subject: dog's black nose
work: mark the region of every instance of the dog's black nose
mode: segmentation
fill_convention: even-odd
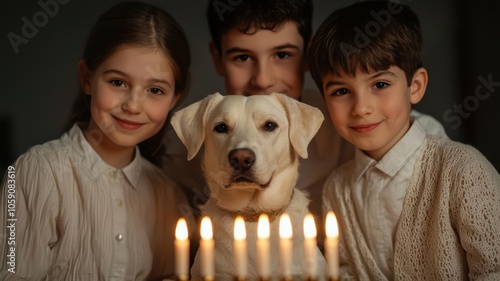
[[[241,172],[245,172],[247,170],[252,166],[255,161],[255,155],[253,151],[249,149],[243,148],[245,149],[235,149],[230,152],[228,156],[229,162],[232,168],[237,171]]]

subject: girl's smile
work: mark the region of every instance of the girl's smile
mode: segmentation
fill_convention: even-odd
[[[120,127],[121,127],[126,130],[134,130],[138,129],[143,125],[146,123],[141,123],[132,121],[125,119],[119,118],[115,116],[113,116],[113,117]]]

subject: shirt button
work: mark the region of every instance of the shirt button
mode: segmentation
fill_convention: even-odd
[[[115,236],[115,240],[119,242],[123,240],[123,235],[122,234],[118,234]]]
[[[122,200],[119,199],[115,199],[115,204],[117,207],[121,207],[123,203]]]

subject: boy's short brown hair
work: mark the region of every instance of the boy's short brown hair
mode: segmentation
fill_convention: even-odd
[[[250,34],[256,30],[270,30],[275,31],[287,22],[292,21],[297,23],[299,34],[304,38],[304,50],[306,50],[312,31],[312,13],[313,11],[312,0],[213,0],[209,0],[207,15],[211,37],[219,53],[221,52],[221,38],[223,34],[234,28],[245,34]]]
[[[394,65],[402,69],[405,73],[409,85],[416,70],[422,66],[422,35],[418,17],[409,6],[389,1],[365,1],[351,5],[333,12],[320,26],[312,41],[309,53],[310,70],[311,75],[318,87],[322,91],[322,77],[327,74],[340,75],[344,73],[353,77],[358,69],[364,72],[385,70]]]

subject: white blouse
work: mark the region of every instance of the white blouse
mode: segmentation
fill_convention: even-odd
[[[185,197],[163,173],[160,169],[142,157],[137,147],[134,160],[122,169],[117,169],[105,163],[87,142],[80,128],[76,125],[59,139],[31,148],[12,165],[10,174],[6,174],[2,185],[0,217],[0,280],[18,280],[23,278],[30,280],[143,280],[149,277],[169,277],[173,276],[174,234],[176,221],[181,215],[180,206],[187,203]]]

